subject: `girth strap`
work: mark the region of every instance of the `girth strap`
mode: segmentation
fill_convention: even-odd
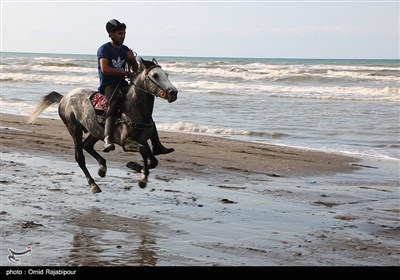
[[[130,127],[143,130],[148,130],[153,128],[153,123],[146,124],[142,123],[133,122],[126,120],[122,120],[122,124],[123,123]]]

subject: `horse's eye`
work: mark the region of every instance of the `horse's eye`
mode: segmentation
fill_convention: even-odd
[[[157,73],[153,73],[155,74],[152,74],[152,76],[154,79],[158,79],[159,75]]]

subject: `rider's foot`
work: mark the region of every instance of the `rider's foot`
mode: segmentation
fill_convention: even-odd
[[[112,143],[105,143],[103,147],[103,152],[109,152],[114,150],[115,149],[115,145]]]
[[[160,144],[161,145],[154,146],[153,149],[153,155],[167,154],[175,151],[175,149],[173,148],[167,148],[163,146]]]
[[[176,150],[173,148],[167,148],[162,145],[160,141],[156,126],[154,122],[153,123],[153,133],[151,136],[151,141],[153,148],[153,155],[167,154],[172,152]]]

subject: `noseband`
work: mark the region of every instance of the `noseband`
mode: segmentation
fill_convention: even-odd
[[[154,96],[158,97],[165,98],[166,94],[167,94],[165,90],[149,75],[149,73],[153,68],[157,68],[157,67],[161,68],[162,67],[158,65],[154,65],[147,69],[146,70],[145,76],[145,80],[144,84],[147,91],[148,91],[149,88],[148,83],[149,81],[153,83],[159,90],[158,94]]]

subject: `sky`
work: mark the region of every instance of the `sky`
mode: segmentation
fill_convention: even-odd
[[[124,44],[136,51],[141,56],[176,56],[221,57],[282,58],[370,59],[399,59],[400,1],[394,1],[218,1],[56,1],[13,1],[1,0],[1,52],[24,52],[88,54],[95,54],[99,46],[110,40],[104,27],[109,19],[115,18],[127,25],[127,34]]]

